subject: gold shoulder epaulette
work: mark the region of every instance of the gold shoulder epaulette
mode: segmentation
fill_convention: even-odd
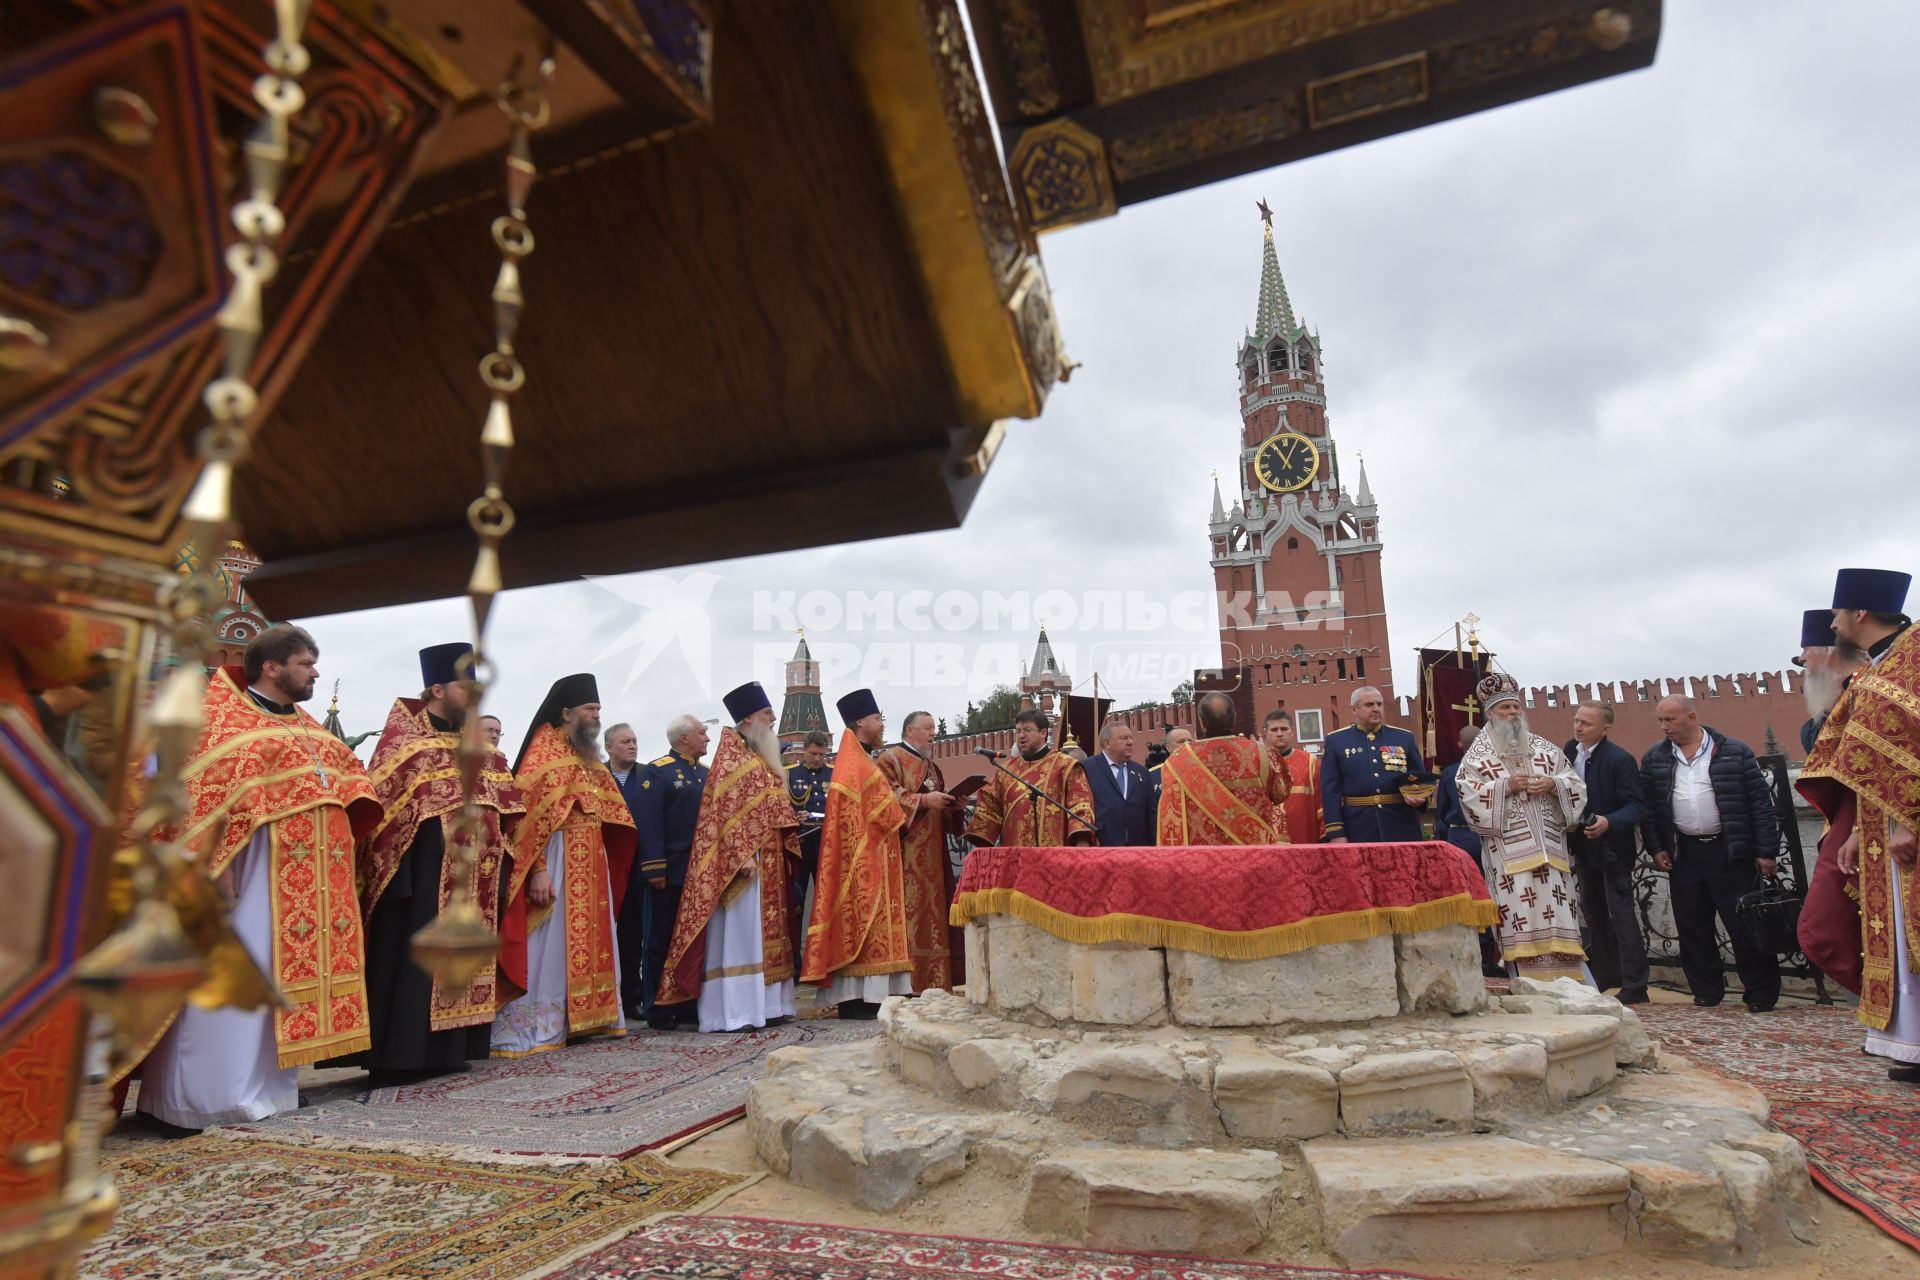
[[[662,766],[673,763],[674,758],[670,753],[669,755],[661,757],[651,762],[652,766]]]

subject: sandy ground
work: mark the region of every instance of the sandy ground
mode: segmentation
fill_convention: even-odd
[[[1845,1205],[1820,1191],[1819,1243],[1792,1249],[1775,1248],[1773,1265],[1736,1271],[1705,1264],[1622,1252],[1591,1259],[1529,1264],[1440,1263],[1411,1259],[1388,1265],[1458,1280],[1612,1280],[1616,1277],[1645,1277],[1651,1280],[1846,1280],[1920,1280],[1920,1254],[1897,1242]],[[980,1170],[972,1170],[893,1214],[870,1212],[772,1174],[728,1199],[713,1212],[887,1230],[1051,1244],[1071,1243],[1021,1223],[1017,1188]],[[669,1159],[676,1164],[735,1172],[759,1172],[765,1169],[750,1145],[745,1124],[737,1121],[675,1152]],[[1338,1261],[1320,1252],[1309,1233],[1295,1229],[1271,1239],[1254,1258],[1335,1266]],[[1686,994],[1655,989],[1655,1001],[1686,1001]]]

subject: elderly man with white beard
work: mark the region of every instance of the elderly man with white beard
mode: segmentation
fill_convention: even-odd
[[[697,999],[699,1030],[709,1032],[760,1028],[795,1014],[795,960],[789,926],[788,859],[799,860],[798,822],[788,793],[770,699],[757,681],[731,690],[723,699],[733,728],[722,730],[700,802],[680,903],[655,1002],[663,1006]]]
[[[1810,752],[1820,730],[1854,672],[1867,664],[1868,656],[1864,650],[1840,641],[1834,633],[1831,608],[1803,612],[1800,654],[1791,661],[1803,670],[1804,699],[1810,717],[1799,730],[1803,751]]]
[[[1498,938],[1510,974],[1543,980],[1570,976],[1592,984],[1574,905],[1567,830],[1577,824],[1586,804],[1585,786],[1559,747],[1528,730],[1518,684],[1506,674],[1492,673],[1480,681],[1475,692],[1489,719],[1461,762],[1456,777],[1461,806],[1470,827],[1482,836],[1492,895],[1499,911]]]

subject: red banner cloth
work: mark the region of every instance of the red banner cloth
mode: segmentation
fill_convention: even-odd
[[[1128,848],[978,848],[969,853],[950,916],[956,926],[987,914],[1013,915],[1066,940],[1084,944],[1119,941],[1199,952],[1230,959],[1260,959],[1390,933],[1411,933],[1456,924],[1488,929],[1498,917],[1479,869],[1463,851],[1448,843],[1429,841],[1379,844]]]

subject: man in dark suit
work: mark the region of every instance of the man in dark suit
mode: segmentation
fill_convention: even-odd
[[[1588,929],[1588,958],[1595,982],[1603,991],[1618,986],[1620,1000],[1629,1005],[1648,1001],[1649,962],[1632,893],[1631,872],[1636,855],[1635,829],[1650,817],[1637,760],[1609,739],[1615,712],[1610,704],[1591,699],[1578,704],[1573,718],[1574,739],[1565,745],[1565,754],[1588,789],[1584,825],[1568,832],[1582,910]]]
[[[1134,761],[1135,741],[1131,728],[1117,720],[1107,720],[1100,730],[1100,752],[1082,763],[1092,792],[1101,845],[1115,847],[1151,847],[1157,843],[1157,792],[1147,771]]]
[[[623,902],[614,904],[617,942],[621,952],[624,1010],[630,1021],[642,1021],[650,1010],[651,1000],[643,998],[640,980],[640,957],[644,955],[650,899],[648,889],[639,876],[630,876]],[[632,816],[638,824],[645,767],[637,762],[638,746],[637,735],[631,725],[623,722],[607,727],[603,736],[608,766]],[[630,974],[633,985],[625,985]]]
[[[1460,802],[1457,777],[1460,762],[1456,761],[1443,767],[1435,801],[1435,816],[1434,839],[1448,842],[1470,854],[1478,865],[1482,855],[1482,839],[1467,822]],[[1461,728],[1457,740],[1463,755],[1478,735],[1478,726],[1466,725]]]

